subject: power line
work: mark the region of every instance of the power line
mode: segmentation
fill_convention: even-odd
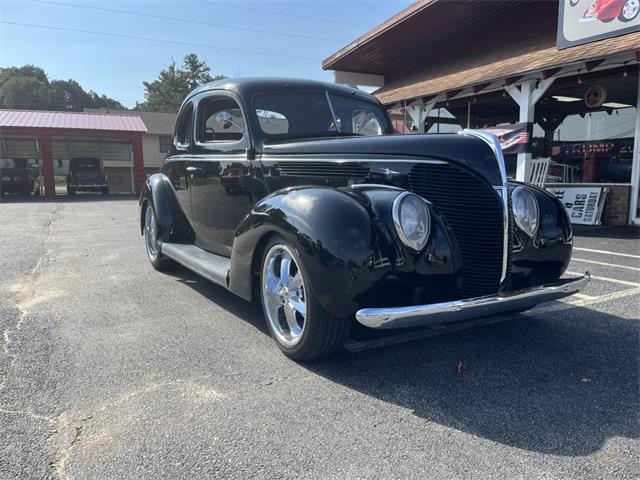
[[[291,17],[301,19],[312,20],[322,22],[363,27],[370,27],[367,25],[361,24],[339,20],[309,16],[294,14],[262,9],[253,7],[243,6],[221,2],[204,0],[200,0],[204,3],[232,8],[240,9],[257,12]]]
[[[156,38],[111,32],[105,32],[53,26],[49,25],[41,25],[0,20],[1,24],[43,29],[72,32],[122,38],[131,39],[186,46],[198,47],[202,48],[250,54],[282,57],[320,62],[321,59],[309,57],[285,54],[234,48],[215,46],[197,43],[176,41]]]
[[[107,12],[151,18],[206,26],[264,34],[313,40],[331,42],[344,44],[348,41],[334,39],[304,35],[256,29],[246,27],[232,26],[207,22],[196,20],[151,14],[125,10],[69,3],[46,0],[31,0],[34,2],[65,7],[77,8],[90,10]]]

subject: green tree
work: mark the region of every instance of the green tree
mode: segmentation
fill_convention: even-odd
[[[210,75],[210,68],[205,61],[201,61],[196,54],[189,54],[184,57],[182,67],[178,67],[174,60],[166,67],[160,71],[158,78],[151,82],[143,82],[145,89],[145,102],[137,106],[141,110],[174,112],[178,110],[185,96],[192,90],[202,84],[225,78],[222,74],[214,77]]]
[[[43,69],[32,65],[27,65],[20,67],[0,68],[0,108],[13,109],[25,109],[71,111],[81,111],[86,107],[92,108],[101,107],[124,109],[122,104],[104,95],[100,96],[94,92],[86,92],[75,80],[49,80]]]
[[[30,65],[20,67],[0,68],[0,108],[15,109],[30,109],[34,108],[45,109],[49,107],[49,82],[45,73],[41,68]]]
[[[74,111],[81,111],[86,107],[90,108],[95,106],[92,97],[75,81],[70,79],[68,80],[54,80],[50,82],[50,107],[57,110]]]

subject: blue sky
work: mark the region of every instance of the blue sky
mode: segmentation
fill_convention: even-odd
[[[199,0],[0,0],[0,21],[161,39],[172,42],[198,44],[202,46],[179,45],[145,40],[39,28],[0,22],[0,67],[32,64],[42,67],[52,79],[75,79],[85,88],[113,97],[129,107],[144,99],[142,81],[155,79],[160,69],[174,59],[179,62],[186,53],[195,52],[211,66],[213,74],[220,73],[230,77],[245,76],[285,76],[332,80],[332,74],[321,70],[321,60],[412,3],[407,0],[368,0],[318,1],[304,0],[270,1],[228,0],[219,2]],[[105,11],[99,8],[139,12],[142,16]],[[157,17],[190,20],[217,25],[207,25],[171,20]],[[280,35],[228,28],[224,26],[286,34]]]

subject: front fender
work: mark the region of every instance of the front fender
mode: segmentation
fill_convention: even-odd
[[[146,205],[151,204],[154,209],[158,225],[158,239],[164,242],[177,241],[193,242],[194,236],[194,232],[179,203],[173,186],[169,178],[165,175],[161,173],[157,173],[146,179],[142,189],[139,202],[141,210],[140,213],[140,223],[141,233],[144,229],[144,218],[146,211]]]
[[[237,229],[231,259],[230,290],[249,300],[252,296],[251,278],[259,271],[265,243],[270,234],[281,234],[296,250],[312,283],[311,288],[322,306],[336,316],[345,317],[354,313],[357,307],[355,299],[359,293],[385,274],[384,269],[372,270],[368,268],[374,260],[378,235],[373,226],[370,215],[366,208],[352,196],[336,189],[317,187],[302,187],[278,191],[262,199],[241,222]]]
[[[281,234],[297,251],[311,280],[313,293],[326,310],[339,317],[348,317],[363,305],[375,305],[410,301],[413,294],[427,290],[436,295],[455,287],[454,263],[451,246],[444,225],[435,217],[430,246],[420,253],[410,252],[399,243],[390,220],[391,205],[396,196],[405,190],[392,187],[376,186],[337,189],[317,187],[302,187],[278,191],[262,199],[243,220],[237,229],[231,260],[230,290],[247,299],[252,299],[252,280],[259,271],[265,244],[271,234]]]
[[[521,289],[553,282],[559,279],[565,272],[570,262],[572,250],[572,232],[570,220],[563,205],[557,198],[547,191],[529,184],[509,182],[509,195],[518,186],[526,188],[534,195],[537,201],[539,210],[539,228],[532,238],[522,231],[514,224],[512,255],[511,284],[510,289]]]

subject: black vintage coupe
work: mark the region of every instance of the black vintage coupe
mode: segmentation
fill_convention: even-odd
[[[78,192],[82,191],[91,192],[100,192],[105,195],[109,193],[108,182],[107,176],[103,173],[102,163],[99,158],[83,157],[78,157],[70,160],[69,168],[69,172],[67,176],[67,191],[68,195],[74,195]]]
[[[496,138],[479,130],[439,135],[393,135],[392,125],[382,105],[373,97],[356,89],[312,81],[280,79],[240,79],[210,84],[196,89],[185,100],[179,112],[173,145],[159,173],[148,178],[140,197],[141,227],[149,260],[158,271],[178,263],[247,300],[261,300],[271,335],[284,354],[296,359],[308,359],[332,353],[344,343],[353,318],[369,328],[417,327],[521,310],[580,291],[590,276],[560,280],[571,258],[572,229],[562,204],[547,192],[533,186],[507,181],[502,153]]]

